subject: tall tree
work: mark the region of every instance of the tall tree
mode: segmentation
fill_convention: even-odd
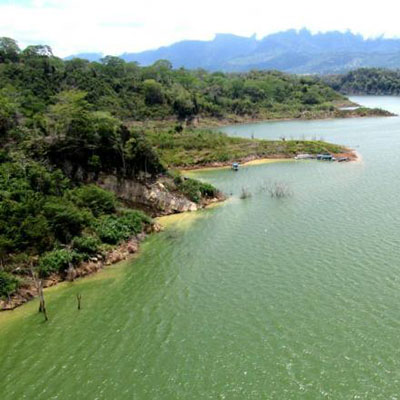
[[[0,37],[0,63],[11,62],[17,62],[19,58],[20,50],[19,46],[15,40],[7,37]]]

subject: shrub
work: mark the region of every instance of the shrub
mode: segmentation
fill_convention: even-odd
[[[77,253],[73,251],[66,249],[58,249],[46,253],[40,258],[39,263],[39,277],[46,277],[53,273],[63,272],[67,270],[70,264],[76,264],[81,259]]]
[[[137,234],[143,231],[144,225],[145,224],[150,224],[152,219],[142,212],[135,210],[124,210],[123,213],[120,218],[120,221],[128,227],[131,233]]]
[[[0,298],[9,296],[13,293],[18,289],[20,283],[19,279],[8,273],[4,271],[0,271]]]
[[[205,183],[199,182],[200,184],[200,190],[203,196],[208,197],[214,197],[216,196],[218,192],[216,188],[212,185],[208,183]]]
[[[130,235],[130,231],[128,226],[118,217],[114,215],[106,215],[99,218],[95,225],[95,229],[97,234],[102,242],[110,244],[116,244],[123,240],[128,239]]]
[[[193,179],[185,179],[178,187],[179,190],[191,200],[194,202],[199,203],[203,197],[215,197],[217,194],[217,189],[210,184],[201,182]]]
[[[178,187],[181,192],[191,200],[197,203],[199,203],[201,199],[201,192],[197,181],[190,179],[186,179]]]
[[[28,215],[20,224],[19,233],[20,233],[19,237],[20,241],[18,244],[22,247],[28,247],[33,246],[39,251],[43,251],[47,250],[52,247],[53,241],[53,236],[51,231],[49,222],[44,215]]]
[[[182,176],[180,171],[175,169],[170,169],[169,171],[168,169],[167,175],[172,178],[175,185],[180,185],[184,180],[184,178]]]
[[[110,215],[103,216],[98,219],[95,225],[96,232],[100,239],[105,243],[112,244],[116,244],[123,240],[127,240],[132,235],[140,233],[143,229],[143,225],[151,222],[151,219],[141,212],[134,210],[125,210],[120,216]]]
[[[80,207],[85,207],[89,208],[96,217],[103,214],[110,214],[115,211],[116,203],[116,199],[114,194],[97,186],[92,184],[80,187],[73,190],[70,193],[71,198],[76,205]]]
[[[75,237],[72,241],[72,248],[76,251],[80,253],[82,253],[89,256],[97,254],[99,250],[100,242],[98,238],[91,236],[81,236],[79,237]]]
[[[44,207],[45,214],[49,221],[56,238],[65,244],[70,241],[72,237],[79,236],[83,228],[90,223],[91,215],[87,210],[80,209],[70,202],[64,199],[56,198],[46,203]]]

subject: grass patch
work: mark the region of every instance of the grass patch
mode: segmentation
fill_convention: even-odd
[[[228,162],[246,159],[253,156],[259,158],[274,158],[278,157],[287,158],[293,157],[297,154],[302,153],[318,154],[327,152],[336,154],[348,150],[342,146],[333,144],[318,140],[265,140],[230,137],[223,133],[205,129],[186,129],[179,133],[172,130],[163,129],[161,130],[151,130],[146,133],[151,143],[157,150],[162,161],[169,167],[188,167],[200,165],[204,165],[216,162]]]

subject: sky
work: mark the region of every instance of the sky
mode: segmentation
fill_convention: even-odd
[[[7,36],[17,40],[21,48],[33,44],[47,44],[52,47],[54,54],[61,57],[82,52],[100,52],[105,54],[118,55],[124,52],[136,52],[161,47],[184,39],[209,40],[217,33],[231,33],[243,36],[256,35],[259,39],[271,33],[288,29],[300,29],[305,27],[314,32],[334,30],[344,31],[349,30],[355,33],[360,33],[366,37],[374,37],[382,35],[386,37],[400,37],[400,25],[398,21],[399,0],[381,0],[377,3],[363,0],[248,0],[242,1],[228,0],[51,0],[0,0],[0,36]]]

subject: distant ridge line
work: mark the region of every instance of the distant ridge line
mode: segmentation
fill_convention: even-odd
[[[372,38],[365,38],[361,35],[350,32],[331,31],[322,33],[313,33],[306,29],[296,30],[292,29],[285,31],[271,34],[261,39],[257,39],[255,35],[248,37],[243,37],[228,33],[216,34],[214,39],[208,41],[194,40],[186,40],[156,49],[135,53],[123,53],[119,57],[129,62],[134,61],[144,66],[152,64],[158,60],[163,59],[169,60],[175,68],[184,67],[190,69],[201,68],[212,71],[240,72],[255,69],[277,69],[285,72],[317,74],[338,73],[362,67],[400,68],[400,39],[390,39],[382,37]],[[99,61],[104,55],[100,53],[83,53],[65,58],[70,59],[76,57],[87,59],[91,61]]]

